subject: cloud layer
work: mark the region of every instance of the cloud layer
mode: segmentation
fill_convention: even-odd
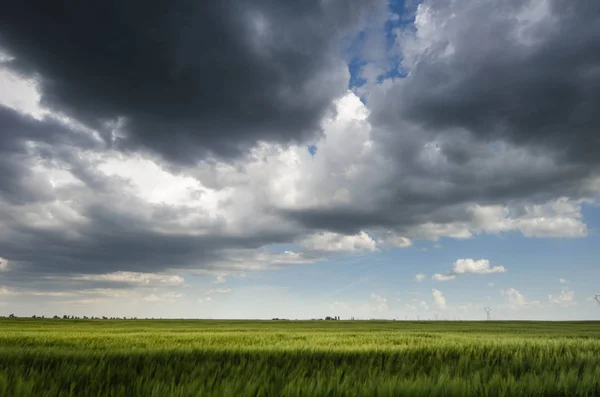
[[[466,239],[482,234],[518,233],[527,238],[581,238],[590,233],[582,217],[582,206],[595,201],[600,191],[598,139],[600,96],[600,6],[597,1],[535,0],[512,1],[424,0],[415,11],[415,22],[393,32],[389,49],[361,53],[371,71],[379,70],[373,57],[387,56],[402,78],[374,78],[352,92],[347,90],[350,75],[343,51],[358,33],[385,20],[385,1],[227,1],[216,4],[104,2],[100,5],[75,5],[59,10],[31,0],[7,6],[0,17],[0,45],[7,54],[0,62],[0,126],[0,268],[5,286],[15,291],[27,284],[54,292],[161,282],[185,270],[212,272],[223,279],[230,273],[290,266],[311,266],[338,254],[363,254],[398,248],[412,249],[415,240]],[[459,259],[448,273],[433,275],[436,280],[450,280],[462,275],[502,273],[507,270],[486,260]],[[527,302],[517,290],[504,290],[509,304],[522,306]],[[433,297],[441,310],[444,297],[436,289]],[[158,301],[164,296],[153,292],[148,299]],[[561,294],[549,300],[565,300]]]

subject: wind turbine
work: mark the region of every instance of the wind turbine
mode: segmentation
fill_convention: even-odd
[[[489,307],[485,307],[484,309],[486,312],[487,317],[487,321],[491,320],[491,308]]]
[[[600,306],[600,294],[596,294],[594,298],[598,303]]]

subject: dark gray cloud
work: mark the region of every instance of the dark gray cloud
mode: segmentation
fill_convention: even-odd
[[[50,5],[43,1],[27,0],[6,5],[0,17],[0,44],[17,58],[8,65],[20,73],[39,76],[43,103],[51,108],[64,112],[87,125],[106,132],[107,140],[119,117],[128,137],[119,143],[126,148],[147,147],[175,162],[194,162],[209,151],[224,156],[236,155],[259,140],[286,142],[302,141],[318,133],[320,120],[333,98],[346,91],[348,82],[347,69],[340,57],[340,39],[345,35],[352,35],[370,11],[383,8],[379,1],[337,0],[284,1],[262,0],[245,1],[231,0],[214,2],[198,1],[106,1],[96,4],[73,1]]]
[[[474,205],[507,205],[513,208],[543,203],[561,196],[577,199],[596,196],[599,191],[588,183],[599,175],[600,123],[600,2],[588,0],[574,2],[560,0],[540,1],[514,0],[481,2],[433,0],[422,2],[417,13],[416,26],[398,34],[398,43],[404,58],[403,67],[410,71],[406,78],[361,87],[359,91],[366,96],[375,147],[391,171],[383,173],[376,188],[364,179],[366,194],[372,198],[369,206],[353,204],[350,208],[311,208],[307,210],[290,211],[287,215],[308,227],[329,227],[342,233],[353,233],[362,228],[382,226],[409,233],[412,227],[430,222],[442,224],[471,221],[474,214],[467,209]]]
[[[415,123],[434,134],[444,135],[450,130],[467,130],[471,139],[508,140],[517,144],[545,147],[567,157],[566,162],[598,162],[597,150],[600,146],[600,139],[597,132],[600,127],[600,72],[600,3],[594,0],[569,1],[565,0],[535,1],[493,1],[479,2],[434,0],[423,2],[420,34],[401,38],[400,45],[404,46],[405,63],[410,70],[410,76],[390,89],[381,103],[373,106],[373,122],[394,129],[399,120]],[[473,155],[456,147],[443,147],[456,165],[466,161]]]

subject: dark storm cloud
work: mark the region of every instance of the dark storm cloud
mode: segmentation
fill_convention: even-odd
[[[347,89],[347,70],[340,57],[339,41],[345,35],[351,34],[378,1],[340,0],[276,1],[270,0],[180,1],[105,1],[97,3],[70,1],[52,4],[45,1],[25,0],[5,5],[0,16],[0,43],[16,58],[9,65],[22,74],[39,74],[43,104],[66,113],[87,125],[102,130],[110,129],[106,123],[121,120],[128,138],[121,144],[125,147],[147,147],[176,162],[193,162],[208,151],[225,156],[235,155],[258,140],[289,142],[304,140],[318,132],[320,119],[333,99]]]
[[[444,224],[470,221],[474,216],[467,208],[475,204],[520,206],[543,203],[561,196],[576,199],[595,196],[598,192],[586,184],[600,173],[600,111],[600,2],[593,0],[572,1],[550,0],[545,10],[543,1],[508,0],[480,2],[434,0],[422,2],[418,17],[420,34],[399,35],[399,44],[410,72],[406,78],[362,88],[370,111],[369,121],[374,127],[372,134],[377,150],[394,165],[379,189],[368,191],[376,205],[351,209],[316,208],[285,213],[306,227],[329,228],[344,233],[353,233],[365,227],[387,227],[409,233],[411,228],[429,222]]]
[[[390,90],[381,106],[374,106],[372,121],[393,129],[398,120],[415,122],[433,134],[442,134],[451,129],[462,129],[471,133],[471,139],[505,139],[520,145],[542,146],[560,152],[568,157],[565,161],[598,162],[600,113],[600,2],[593,0],[550,0],[548,10],[544,9],[544,2],[518,1],[491,1],[479,2],[434,0],[424,2],[424,7],[429,8],[431,20],[421,29],[432,32],[435,39],[421,38],[410,43],[404,42],[406,53],[415,52],[408,44],[418,47],[409,77]],[[457,163],[465,162],[472,154],[450,149],[445,152]]]

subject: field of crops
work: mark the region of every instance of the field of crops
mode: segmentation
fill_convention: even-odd
[[[76,320],[0,319],[0,396],[335,396],[600,396],[600,322],[563,323],[515,322],[424,322],[276,321]]]

